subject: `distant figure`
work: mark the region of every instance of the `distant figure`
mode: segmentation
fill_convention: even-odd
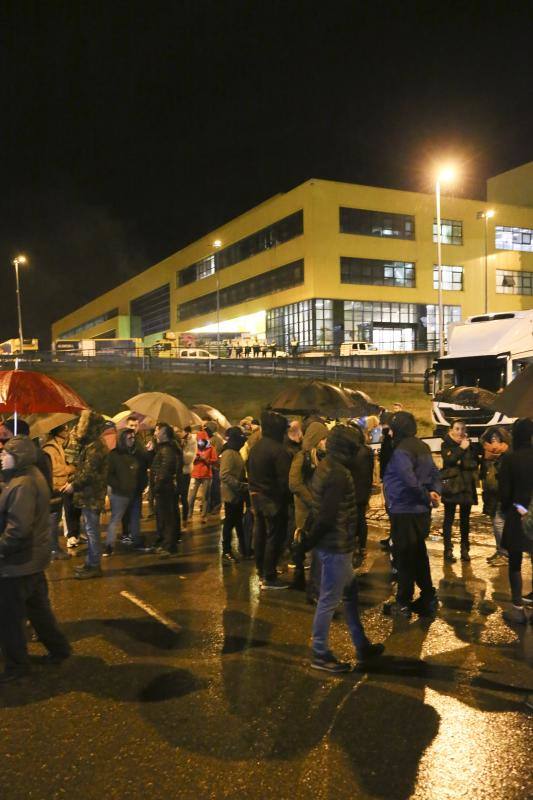
[[[276,357],[277,347],[276,343],[274,340],[270,345],[270,347],[271,357],[274,358]]]
[[[244,348],[244,354],[245,358],[249,358],[251,354],[251,346],[248,344],[246,344]]]
[[[253,356],[254,358],[258,358],[260,354],[260,346],[257,340],[254,340],[252,348],[253,352]]]
[[[261,354],[263,358],[266,358],[268,353],[268,346],[266,342],[261,346]]]
[[[299,345],[299,341],[295,338],[293,339],[292,339],[290,343],[291,351],[291,357],[296,358],[298,354]]]

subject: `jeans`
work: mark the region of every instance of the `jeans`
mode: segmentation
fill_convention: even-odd
[[[81,513],[87,538],[88,551],[87,552],[86,564],[91,567],[99,567],[101,555],[100,528],[100,512],[99,510],[86,507],[82,507]]]
[[[0,579],[0,645],[5,661],[6,672],[26,667],[29,662],[25,623],[26,618],[30,621],[39,639],[50,653],[59,657],[68,656],[71,651],[68,641],[58,626],[49,601],[47,580],[43,571],[30,575]]]
[[[419,514],[391,514],[391,537],[395,568],[398,570],[398,579],[397,600],[400,605],[407,606],[412,602],[415,582],[419,587],[423,601],[429,601],[436,595],[432,582],[429,561],[425,540],[429,532],[431,514],[428,512]]]
[[[332,619],[337,606],[342,598],[345,617],[352,641],[357,651],[363,649],[368,643],[359,614],[357,581],[352,568],[352,553],[335,553],[325,550],[315,548],[314,553],[320,565],[320,594],[313,622],[312,639],[312,649],[315,656],[325,656],[329,651],[329,631]]]
[[[111,517],[108,526],[106,541],[106,546],[113,547],[115,543],[118,525],[122,520],[125,515],[131,500],[131,498],[114,493],[110,487],[108,487],[108,495],[110,500],[111,512]]]
[[[188,497],[189,511],[189,515],[192,515],[198,491],[202,488],[202,517],[207,515],[211,482],[211,478],[191,478],[191,479]]]
[[[444,515],[443,530],[444,546],[445,550],[451,550],[453,546],[451,537],[452,527],[455,515],[456,507],[456,503],[450,503],[444,502]],[[461,550],[469,551],[469,533],[471,505],[459,505],[460,521]]]
[[[51,548],[52,552],[56,552],[60,550],[59,539],[59,530],[62,513],[62,505],[59,506],[52,511],[51,510],[49,515]]]
[[[496,547],[497,551],[501,553],[506,554],[506,552],[501,546],[504,525],[505,523],[505,518],[502,513],[500,505],[498,505],[497,509],[492,519],[492,526],[495,539]]]
[[[256,561],[256,566],[259,577],[269,581],[277,579],[276,567],[284,545],[286,533],[287,521],[286,509],[280,509],[276,503],[264,495],[256,493],[251,495],[251,500],[254,519],[254,549]]]
[[[224,516],[222,532],[222,548],[224,554],[231,552],[231,542],[233,529],[235,529],[239,543],[239,548],[241,555],[247,555],[244,541],[243,524],[243,515],[244,503],[241,499],[240,501],[233,503],[224,502],[224,508],[225,516]]]

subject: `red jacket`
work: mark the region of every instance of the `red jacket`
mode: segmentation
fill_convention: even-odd
[[[210,445],[208,435],[203,431],[199,431],[197,434],[198,443],[202,439],[207,441],[207,445],[203,450],[198,446],[191,473],[191,478],[212,478],[212,466],[218,462],[218,456],[214,447]]]

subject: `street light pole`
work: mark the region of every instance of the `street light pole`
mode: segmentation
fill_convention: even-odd
[[[488,314],[488,219],[494,217],[494,211],[492,210],[477,212],[477,219],[484,219],[484,302],[484,313]]]
[[[19,273],[19,265],[27,263],[26,257],[22,255],[15,257],[12,263],[15,268],[16,286],[18,321],[19,343],[19,348],[21,355],[23,352],[23,330],[22,323],[21,300]]]
[[[444,354],[444,322],[443,303],[442,280],[441,225],[441,209],[440,178],[438,178],[435,185],[436,201],[437,231],[437,252],[438,274],[438,318],[439,340],[439,355],[441,358]]]
[[[217,265],[216,252],[220,248],[222,244],[221,240],[217,239],[212,243],[215,250],[213,257],[214,268],[216,280],[216,314],[217,336],[216,340],[217,342],[217,357],[220,358],[220,285]]]

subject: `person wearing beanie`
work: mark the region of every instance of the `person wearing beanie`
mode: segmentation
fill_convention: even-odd
[[[428,555],[425,541],[430,531],[431,507],[440,504],[441,483],[438,470],[434,463],[429,447],[416,436],[417,428],[414,416],[410,412],[399,411],[391,418],[390,425],[393,437],[394,449],[383,478],[385,498],[391,522],[391,536],[395,567],[398,572],[397,596],[386,603],[382,609],[385,614],[399,614],[409,619],[413,611],[423,616],[432,615],[437,607],[436,593],[432,582]],[[420,588],[420,597],[413,603],[414,583]]]
[[[221,497],[224,504],[224,518],[222,532],[222,557],[224,565],[238,561],[232,551],[231,542],[233,530],[235,530],[239,543],[240,555],[246,558],[250,555],[247,550],[244,537],[243,522],[244,499],[248,488],[246,477],[245,465],[240,452],[245,442],[245,436],[242,428],[236,426],[226,429],[226,442],[221,452],[220,463]]]
[[[50,605],[45,570],[50,561],[49,516],[50,491],[42,474],[36,465],[36,449],[27,435],[17,435],[8,440],[0,455],[3,477],[5,485],[0,496],[0,646],[5,662],[5,669],[0,678],[0,684],[23,678],[31,670],[27,648],[25,620],[29,620],[37,635],[48,651],[48,655],[42,658],[42,662],[57,664],[69,657],[71,652],[67,639],[60,630]]]
[[[289,494],[288,480],[291,458],[283,444],[284,437],[287,430],[287,419],[277,412],[265,411],[261,417],[261,437],[250,451],[247,466],[251,501],[254,520],[254,549],[256,560],[256,566],[262,590],[287,589],[288,585],[277,578],[277,565],[286,537]]]
[[[312,522],[305,537],[305,545],[307,549],[313,548],[320,567],[320,592],[313,622],[311,668],[335,674],[352,670],[351,664],[339,661],[329,648],[329,631],[336,608],[342,599],[346,621],[358,660],[365,661],[382,653],[384,649],[383,644],[372,644],[367,638],[359,615],[357,580],[352,567],[352,557],[357,513],[354,484],[350,469],[359,445],[359,439],[354,429],[344,425],[336,425],[329,434],[326,444],[326,455],[317,465],[311,483],[312,509]]]
[[[533,542],[525,535],[522,523],[522,517],[527,511],[533,497],[533,419],[517,419],[512,428],[512,450],[503,455],[499,474],[499,498],[505,519],[501,544],[507,551],[509,559],[508,570],[512,604],[510,611],[503,614],[507,620],[516,623],[525,624],[529,618],[525,608],[533,606],[533,591],[524,594],[521,568],[524,553],[531,559],[533,569]]]

